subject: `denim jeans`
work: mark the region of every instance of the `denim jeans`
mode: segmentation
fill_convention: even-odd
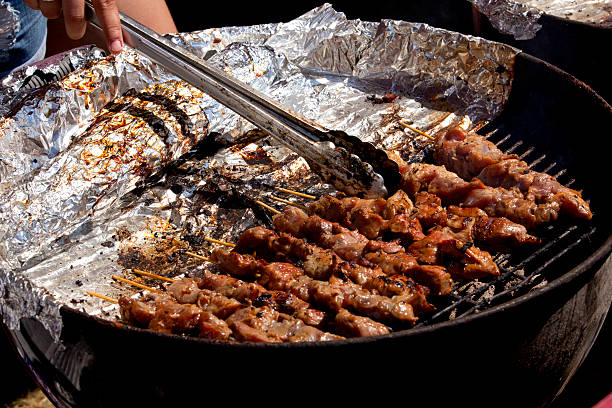
[[[0,78],[14,70],[24,65],[32,63],[44,58],[47,30],[47,21],[40,11],[31,9],[23,3],[23,0],[0,0]]]

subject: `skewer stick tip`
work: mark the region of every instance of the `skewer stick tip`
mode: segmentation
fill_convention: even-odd
[[[87,294],[91,296],[97,297],[104,300],[114,303],[118,303],[118,300],[101,294],[90,291],[86,291]]]
[[[149,287],[145,285],[139,283],[116,275],[111,275],[112,279],[125,283],[129,284],[136,287],[153,292],[159,293],[163,293],[161,290]]]
[[[412,131],[428,138],[431,140],[435,140],[435,137],[432,136],[410,125],[409,125],[402,121],[398,121],[399,124],[407,128]]]
[[[214,243],[232,247],[235,247],[235,244],[211,238],[207,238],[205,237],[204,239],[209,242]]]
[[[317,197],[312,195],[295,191],[279,187],[275,187],[276,190],[282,192],[289,194],[295,195],[301,197],[310,199],[315,200],[317,199]]]
[[[136,274],[154,278],[160,280],[162,280],[168,282],[174,282],[175,280],[171,278],[148,272],[137,269],[132,269],[132,271]]]
[[[210,258],[203,256],[193,252],[187,251],[184,252],[184,253],[195,258],[199,259],[204,261],[211,262]]]
[[[276,214],[281,214],[281,211],[278,210],[266,204],[261,201],[257,200],[255,200],[255,204],[256,203],[261,206],[267,209]]]
[[[283,199],[279,197],[272,195],[268,196],[272,199],[283,203],[289,205],[296,207],[305,211],[308,211],[308,208],[306,206]]]

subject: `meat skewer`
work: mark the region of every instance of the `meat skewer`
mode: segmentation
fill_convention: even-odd
[[[281,312],[271,305],[256,306],[249,304],[245,305],[233,297],[228,297],[214,290],[203,288],[201,279],[183,278],[174,282],[168,286],[167,291],[180,303],[194,303],[204,310],[212,313],[216,316],[225,320],[235,336],[240,340],[264,342],[293,341],[322,341],[344,338],[323,331],[307,324],[303,320]]]
[[[325,332],[307,324],[302,320],[277,310],[269,305],[255,306],[241,303],[237,299],[225,296],[217,291],[199,288],[199,279],[185,278],[173,281],[168,287],[166,293],[157,290],[127,279],[121,281],[153,292],[138,300],[123,296],[118,300],[121,315],[123,320],[138,327],[144,327],[158,332],[180,334],[195,334],[200,337],[227,340],[232,336],[243,341],[273,342],[286,341],[290,342],[301,341],[324,341],[344,338],[337,335]]]
[[[348,197],[338,198],[326,195],[309,204],[306,211],[312,215],[318,215],[332,222],[337,222],[350,229],[357,230],[369,239],[375,239],[380,237],[386,232],[400,234],[413,240],[423,239],[424,235],[418,218],[412,216],[414,205],[405,192],[399,190],[387,199],[380,198],[374,199],[363,199],[356,197]]]
[[[470,243],[465,243],[448,233],[444,234],[438,232],[429,238],[417,241],[406,250],[397,243],[369,240],[357,231],[351,231],[338,224],[327,221],[318,216],[309,216],[299,209],[292,207],[287,207],[282,214],[275,216],[273,222],[276,230],[312,240],[322,247],[331,249],[345,260],[361,263],[365,260],[383,267],[395,268],[402,265],[406,261],[411,261],[413,278],[420,283],[420,279],[433,277],[436,271],[426,267],[438,266],[449,257],[453,272],[460,278],[481,278],[487,276],[499,276],[499,271],[490,254],[475,247]],[[415,275],[416,272],[424,276]],[[420,265],[424,263],[430,265]]]
[[[122,320],[131,325],[164,333],[197,335],[199,337],[226,340],[231,336],[232,332],[227,323],[213,314],[200,308],[194,304],[180,304],[166,294],[148,293],[141,299],[135,299],[125,296],[119,298],[120,311]]]
[[[327,312],[312,308],[310,304],[289,293],[278,290],[270,290],[254,282],[246,282],[228,275],[211,273],[204,270],[203,275],[193,281],[198,288],[204,288],[258,307],[266,306],[285,314],[293,315],[308,325],[320,328],[329,325],[333,325],[335,331],[350,337],[360,337],[385,334],[389,333],[387,326],[364,316],[356,315],[345,309],[339,309],[333,317]],[[233,266],[238,275],[245,276],[253,274],[257,277],[258,273],[249,269],[252,264],[236,262]],[[133,272],[158,279],[175,282],[176,280],[139,270]],[[181,296],[190,296],[194,289],[193,285],[185,290],[174,291]],[[188,255],[211,262],[209,258],[194,253],[186,252]],[[235,258],[234,261],[238,261],[242,258]],[[240,268],[247,268],[246,272]]]
[[[589,206],[582,198],[579,192],[562,185],[553,177],[547,174],[531,170],[527,163],[519,159],[517,155],[513,154],[508,155],[504,153],[493,143],[474,132],[468,132],[459,127],[455,127],[436,139],[434,156],[435,160],[465,179],[476,178],[488,186],[509,189],[516,188],[528,199],[540,203],[546,203],[557,211],[578,218],[590,220],[592,216]]]
[[[179,280],[135,269],[134,273],[172,283],[167,289],[180,303],[197,303],[205,300],[210,304],[211,291],[232,299],[239,303],[246,303],[258,306],[267,306],[286,314],[294,316],[311,326],[318,327],[322,326],[328,318],[326,312],[311,308],[310,304],[288,293],[270,290],[254,282],[248,282],[226,275],[215,274],[207,271],[202,272],[202,277]],[[207,258],[189,252],[186,254],[200,258],[205,258],[208,262],[212,262]],[[207,295],[206,299],[199,299],[201,292]]]
[[[402,189],[413,198],[418,192],[425,191],[440,197],[445,205],[459,205],[463,207],[474,207],[482,209],[489,217],[504,217],[523,225],[529,230],[554,220],[558,219],[559,207],[554,203],[538,203],[532,197],[527,198],[516,188],[507,189],[502,187],[494,187],[486,186],[482,181],[475,179],[467,181],[442,166],[425,163],[412,163],[399,166],[402,174]]]
[[[343,260],[331,250],[320,248],[305,241],[285,233],[278,234],[262,227],[254,227],[241,234],[234,250],[241,253],[249,253],[255,251],[258,257],[273,261],[284,261],[300,264],[306,275],[319,280],[328,280],[333,276],[344,280],[348,279],[369,290],[374,289],[379,293],[386,296],[403,295],[417,314],[432,311],[433,307],[426,299],[429,290],[403,275],[387,276],[380,267],[372,268]]]
[[[322,305],[332,310],[349,309],[378,321],[391,322],[403,322],[413,325],[417,320],[412,307],[405,297],[400,295],[389,297],[379,295],[356,284],[332,278],[328,281],[317,280],[306,275],[303,269],[289,263],[281,262],[267,262],[263,260],[254,258],[250,255],[242,254],[235,251],[228,251],[221,248],[216,248],[211,258],[220,268],[223,272],[240,276],[248,276],[253,277],[257,274],[257,282],[270,289],[286,291],[295,295],[305,301]]]
[[[315,214],[333,222],[337,222],[350,229],[355,229],[370,239],[380,238],[387,231],[412,241],[425,238],[424,230],[432,227],[446,228],[464,242],[474,242],[488,250],[505,250],[509,248],[526,244],[540,243],[538,239],[528,234],[525,227],[502,217],[490,217],[482,210],[475,208],[464,208],[456,206],[443,207],[440,199],[435,195],[422,191],[415,194],[414,204],[403,190],[399,190],[388,199],[362,199],[354,197],[337,198],[327,195],[308,205],[307,212],[311,215]]]

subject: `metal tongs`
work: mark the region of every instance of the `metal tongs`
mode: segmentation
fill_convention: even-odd
[[[371,144],[340,131],[326,129],[285,108],[276,101],[236,79],[206,61],[179,47],[166,38],[139,23],[126,15],[120,14],[121,24],[133,47],[180,78],[193,85],[253,124],[269,133],[274,140],[294,151],[305,159],[313,171],[325,181],[346,194],[369,198],[386,197],[397,190],[399,182],[399,171],[396,163],[388,158],[385,152],[376,148]],[[90,0],[85,1],[89,23],[101,31],[101,27]]]

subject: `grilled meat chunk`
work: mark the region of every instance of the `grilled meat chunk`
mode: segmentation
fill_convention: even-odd
[[[320,198],[308,206],[309,215],[317,215],[330,221],[338,223],[352,230],[356,230],[369,239],[377,238],[387,231],[408,236],[412,239],[421,239],[423,235],[419,220],[411,215],[414,206],[412,202],[404,191],[400,190],[386,200],[381,198],[375,199],[362,199],[355,197],[338,198],[326,195]]]
[[[460,177],[464,179],[469,180],[475,177],[486,167],[492,164],[498,163],[504,160],[518,157],[515,155],[507,155],[500,150],[496,145],[483,137],[472,132],[468,132],[459,127],[454,127],[436,139],[434,146],[434,160],[438,163],[453,171]]]
[[[329,222],[316,215],[310,216],[295,207],[287,207],[282,214],[275,216],[273,222],[276,229],[282,232],[284,227],[289,224],[287,220],[300,220],[290,226],[292,231],[299,231],[299,236],[309,239],[324,248],[331,249],[339,256],[347,261],[367,266],[374,264],[380,267],[388,274],[392,272],[405,274],[414,279],[419,283],[428,287],[436,294],[447,294],[452,286],[451,276],[441,267],[432,267],[428,265],[421,265],[416,258],[406,252],[401,245],[379,241],[369,240],[358,232],[349,230],[336,223]],[[379,252],[377,256],[370,255],[369,259],[367,254]],[[389,254],[399,254],[393,257],[387,256]],[[296,228],[298,224],[300,228]]]
[[[491,217],[504,217],[510,220],[523,225],[530,230],[539,226],[557,219],[561,208],[561,200],[549,200],[545,202],[537,202],[534,195],[526,196],[516,187],[509,188],[487,186],[481,181],[475,178],[470,181],[466,181],[443,167],[424,163],[413,163],[400,167],[402,178],[402,187],[409,195],[413,196],[420,191],[425,191],[440,197],[444,205],[460,205],[464,207],[476,207],[482,209]]]
[[[500,272],[499,269],[488,252],[481,250],[474,246],[472,242],[464,242],[456,238],[454,235],[442,229],[430,232],[425,239],[413,243],[407,248],[407,252],[416,257],[419,262],[435,265],[440,264],[444,264],[451,275],[455,277],[466,279],[474,279],[499,276]]]
[[[424,229],[428,229],[434,226],[441,225],[445,225],[447,218],[446,210],[442,205],[441,199],[437,196],[426,191],[420,191],[415,194],[415,199],[416,217],[419,221]]]
[[[445,295],[451,292],[453,285],[453,281],[450,274],[447,272],[445,267],[437,265],[426,265],[418,264],[414,255],[405,252],[387,253],[381,250],[366,253],[364,257],[365,260],[381,267],[386,276],[403,275],[408,276],[428,288],[433,295]]]
[[[474,242],[488,250],[507,251],[507,249],[528,244],[539,244],[541,240],[529,234],[523,225],[515,223],[504,217],[489,217],[484,210],[474,207],[467,207],[449,206],[447,210],[446,229],[453,232],[456,237],[464,242]]]
[[[244,232],[240,238],[241,244],[236,246],[235,251],[243,250],[247,252],[255,251],[258,255],[273,261],[285,261],[302,264],[305,274],[312,278],[320,280],[328,280],[333,276],[354,282],[367,288],[370,281],[385,278],[385,274],[379,266],[369,267],[353,262],[349,262],[342,259],[330,250],[320,248],[303,240],[284,233],[277,234],[272,231],[262,232],[263,227],[255,227]],[[425,310],[430,311],[433,307],[426,301],[425,296],[430,291],[405,276],[404,285],[394,287],[395,291],[394,295],[404,294],[411,300],[411,304],[417,305],[420,311]],[[221,249],[215,249],[213,253],[215,258],[225,256],[216,254]],[[427,304],[427,309],[423,306]]]
[[[547,204],[554,205],[557,209],[557,213],[561,212],[582,219],[592,219],[592,214],[588,204],[583,200],[579,192],[562,185],[553,177],[547,174],[531,170],[526,162],[519,160],[517,155],[506,155],[494,144],[483,137],[473,132],[467,132],[460,128],[453,128],[436,140],[434,157],[437,162],[445,166],[465,179],[477,178],[488,186],[508,189],[517,188],[527,200],[540,204]]]
[[[303,321],[308,325],[316,327],[321,327],[328,320],[326,312],[312,307],[309,303],[289,293],[276,290],[270,290],[255,282],[248,282],[223,274],[216,274],[209,272],[204,272],[202,277],[198,281],[199,288],[203,288],[215,291],[225,296],[233,298],[243,303],[251,304],[258,307],[263,306],[267,306],[286,314],[292,315]],[[222,258],[223,255],[217,254],[220,259],[226,259],[225,262],[220,262],[221,269],[226,270],[231,270],[232,265],[229,261],[237,258],[230,258],[228,252],[228,258]]]
[[[592,218],[592,213],[588,204],[581,196],[580,192],[561,185],[554,177],[547,174],[530,170],[526,162],[516,159],[509,159],[493,164],[484,168],[477,177],[487,185],[495,187],[510,188],[517,187],[527,199],[540,203],[558,204],[559,212],[577,218],[589,220]]]
[[[119,299],[119,303],[122,320],[132,325],[164,333],[195,335],[211,339],[228,340],[232,333],[226,322],[209,312],[205,311],[193,304],[180,304],[171,297],[164,294],[150,294],[141,300],[137,300],[124,296]]]
[[[167,289],[168,293],[179,303],[186,304],[190,303],[195,304],[203,310],[209,312],[222,319],[226,318],[237,310],[243,306],[238,300],[227,297],[215,291],[199,288],[198,281],[188,278],[183,278],[170,284]]]
[[[340,309],[335,316],[335,326],[339,333],[349,337],[363,337],[381,335],[391,333],[388,327],[380,323],[366,317],[356,315],[345,309]]]
[[[302,320],[297,319],[266,306],[259,307],[249,306],[241,309],[230,316],[227,320],[228,325],[232,330],[236,338],[243,341],[262,342],[287,342],[310,341],[325,341],[343,339],[344,337],[326,332],[305,324]]]
[[[460,203],[465,200],[466,196],[474,190],[485,189],[487,188],[480,180],[474,179],[470,181],[466,181],[454,173],[441,166],[425,163],[412,163],[404,166],[400,166],[400,171],[402,175],[401,187],[410,197],[414,197],[419,191],[426,191],[441,198],[444,204]]]

